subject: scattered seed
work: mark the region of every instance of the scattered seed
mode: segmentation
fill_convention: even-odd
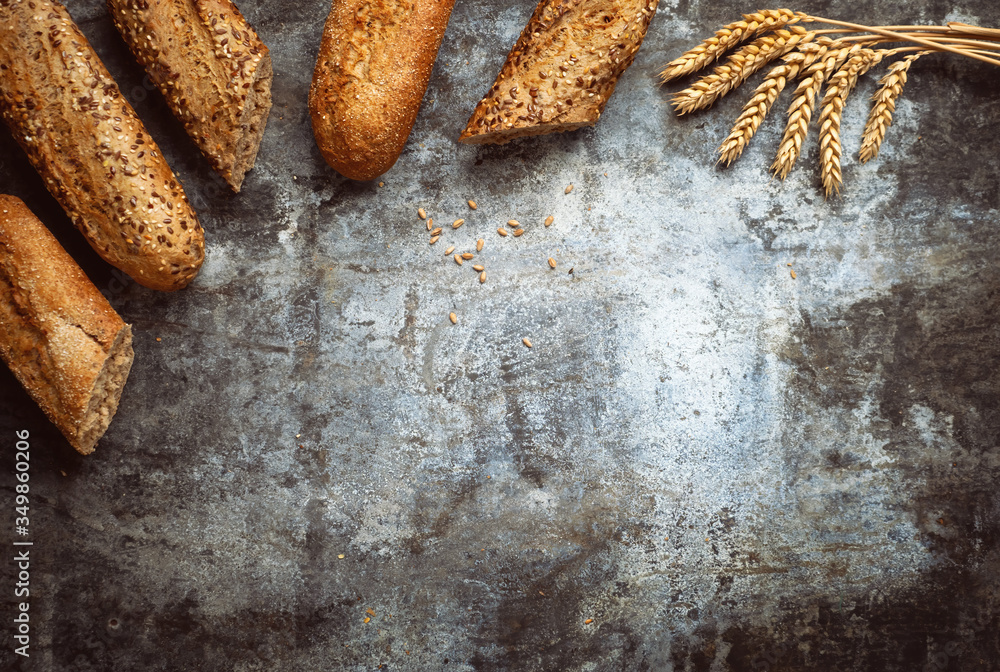
[[[574,269],[572,266],[571,268],[568,272],[568,274],[573,274],[574,270]]]
[[[465,221],[464,219],[458,219],[453,222],[452,227],[454,229],[456,229],[463,225]]]
[[[485,271],[482,271],[479,276],[479,280],[480,284],[485,283],[486,278],[486,274]]]
[[[529,348],[533,347],[531,342],[528,338],[524,337],[526,338],[522,338],[522,341],[525,346]]]
[[[433,227],[433,221],[432,219],[428,219],[426,223],[427,231],[431,231]]]
[[[371,619],[370,617],[365,617],[364,619],[364,623],[369,623]]]
[[[790,275],[792,279],[796,279],[796,274],[794,270],[790,270]]]
[[[508,233],[503,227],[497,228],[497,232],[500,236],[505,237],[509,234]]]
[[[417,212],[418,215],[420,219],[426,219],[427,215],[425,210],[423,208],[419,208]]]
[[[378,186],[380,187],[384,187],[384,182],[379,182]]]
[[[469,199],[467,202],[470,209],[475,210],[477,209],[477,203],[473,200]]]
[[[554,217],[551,215],[545,219],[544,224],[547,227],[551,226],[554,221]]]
[[[450,313],[449,314],[449,318],[452,323],[455,324],[457,323],[457,317],[456,313],[452,312]]]
[[[338,559],[344,559],[345,557],[345,555],[343,554],[338,554]]]
[[[466,260],[470,260],[474,258],[474,254],[470,253],[466,252],[468,253],[464,253],[461,255],[462,259]]]
[[[433,245],[434,244],[440,239],[440,236],[432,236],[429,241],[429,244]]]
[[[571,193],[573,189],[574,188],[572,184],[570,184],[565,188],[564,193],[567,194]]]
[[[548,264],[550,268],[555,269],[557,265],[555,259],[550,257],[549,259],[548,257]]]
[[[522,228],[519,228],[513,231],[513,235],[516,237],[523,235],[524,231]]]
[[[589,624],[593,622],[593,619],[586,619],[584,622],[584,624]]]
[[[454,246],[450,246],[444,251],[445,256],[449,255],[453,252],[455,248]]]
[[[473,268],[476,271],[480,272],[484,271],[484,266],[482,265],[474,265]]]
[[[483,248],[485,243],[484,239],[478,239],[476,244],[476,248],[477,252],[481,252]]]
[[[442,233],[443,229],[440,227],[438,227],[431,231],[431,236],[438,236]]]
[[[455,254],[453,258],[456,263],[457,264],[461,266],[463,263],[462,256],[459,254]]]
[[[512,220],[508,220],[507,225],[514,229],[521,228],[521,227],[520,223],[516,220],[514,219],[510,219]]]

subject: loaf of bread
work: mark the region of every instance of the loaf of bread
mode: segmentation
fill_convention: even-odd
[[[399,157],[415,121],[455,0],[335,0],[326,21],[309,97],[309,108],[316,141],[327,163],[346,177],[357,180],[370,180],[387,171]]]
[[[171,110],[217,172],[238,192],[246,173],[254,165],[271,105],[272,66],[269,51],[233,3],[227,0],[106,0],[116,26],[130,49],[164,97]]]
[[[657,7],[658,0],[541,0],[506,60],[492,87],[478,104],[460,138],[460,142],[476,144],[501,144],[518,137],[568,131],[596,124],[621,75],[633,61]]]
[[[204,257],[204,234],[185,194],[156,145],[106,69],[63,6],[50,0],[0,0],[0,114],[51,192],[97,253],[141,284],[154,289],[175,290],[187,285],[197,274]]]
[[[133,359],[131,330],[53,236],[18,198],[0,194],[0,355],[23,386],[75,449],[84,454],[92,453],[97,440],[103,435],[116,411]]]

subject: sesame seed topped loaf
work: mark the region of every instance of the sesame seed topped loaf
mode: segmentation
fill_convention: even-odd
[[[108,427],[116,411],[133,359],[131,331],[80,268],[45,227],[20,200],[12,196],[0,195],[0,355],[26,390],[77,451],[88,455]]]
[[[501,144],[518,137],[568,131],[596,124],[621,75],[633,61],[657,7],[658,0],[541,0],[508,57],[492,87],[478,104],[459,140],[471,144]]]
[[[455,0],[335,0],[325,24],[309,97],[309,106],[315,138],[326,162],[345,177],[357,180],[371,180],[390,169],[401,153],[417,116]]]
[[[55,198],[98,254],[146,287],[168,291],[183,288],[196,276],[204,258],[204,233],[175,176],[130,104],[124,99],[112,77],[62,5],[50,0],[0,0],[0,114]]]
[[[166,100],[167,104],[217,172],[238,192],[246,173],[254,165],[271,105],[272,66],[269,51],[233,3],[226,0],[106,0],[116,26],[136,58],[143,66]]]

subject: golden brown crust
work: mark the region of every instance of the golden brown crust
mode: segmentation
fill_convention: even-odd
[[[254,164],[271,105],[272,66],[269,51],[233,3],[227,0],[106,0],[116,26],[135,57],[142,64],[174,114],[217,172],[238,192],[245,174]]]
[[[658,0],[541,0],[511,51],[494,84],[478,104],[458,140],[473,144],[501,144],[518,137],[574,130],[597,122],[621,75],[633,61],[655,12]]]
[[[204,235],[197,218],[177,180],[139,118],[121,94],[115,82],[63,6],[50,0],[0,0],[0,114],[51,192],[100,256],[149,288],[171,291],[185,286],[196,276],[204,257]]]
[[[114,414],[132,362],[131,331],[97,289],[51,234],[20,200],[12,196],[0,195],[0,355],[38,405],[80,453],[90,453]]]
[[[320,49],[309,95],[309,106],[315,139],[327,163],[346,177],[357,180],[373,179],[391,168],[400,155],[414,123],[454,4],[454,0],[339,0],[334,2],[325,24]]]

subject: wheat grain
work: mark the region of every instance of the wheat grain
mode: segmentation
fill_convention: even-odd
[[[715,68],[712,73],[700,79],[690,87],[674,95],[671,101],[677,114],[681,115],[709,107],[716,101],[744,83],[750,76],[767,64],[783,56],[801,43],[809,43],[816,35],[799,26],[791,26],[789,30],[781,29],[759,38],[753,42],[742,47],[731,55],[724,64]]]
[[[774,103],[789,81],[796,79],[800,73],[826,54],[829,44],[833,41],[822,36],[818,41],[800,44],[797,50],[790,53],[783,57],[783,63],[772,70],[757,88],[734,125],[729,135],[719,148],[720,160],[728,165],[738,158],[758,129]]]
[[[788,110],[789,118],[775,159],[770,170],[782,179],[790,172],[801,152],[802,144],[807,136],[816,96],[825,81],[847,58],[860,49],[860,45],[831,47],[825,56],[807,69],[801,82],[795,92],[795,97]]]
[[[660,75],[661,82],[665,83],[700,70],[719,58],[723,53],[747,40],[772,30],[780,29],[806,18],[805,14],[784,9],[763,10],[750,14],[743,15],[743,20],[726,25],[709,38],[666,65]]]
[[[842,181],[841,161],[842,145],[840,138],[840,130],[842,113],[847,97],[855,87],[859,77],[876,64],[885,56],[886,50],[861,49],[847,60],[841,68],[830,78],[828,86],[820,107],[819,125],[821,178],[825,194],[827,198],[839,191]]]
[[[900,95],[907,81],[909,68],[916,59],[928,52],[920,52],[895,62],[889,67],[889,71],[880,81],[881,87],[873,97],[874,103],[868,117],[864,131],[859,157],[860,161],[864,163],[876,157],[888,128],[891,123],[896,101]]]

